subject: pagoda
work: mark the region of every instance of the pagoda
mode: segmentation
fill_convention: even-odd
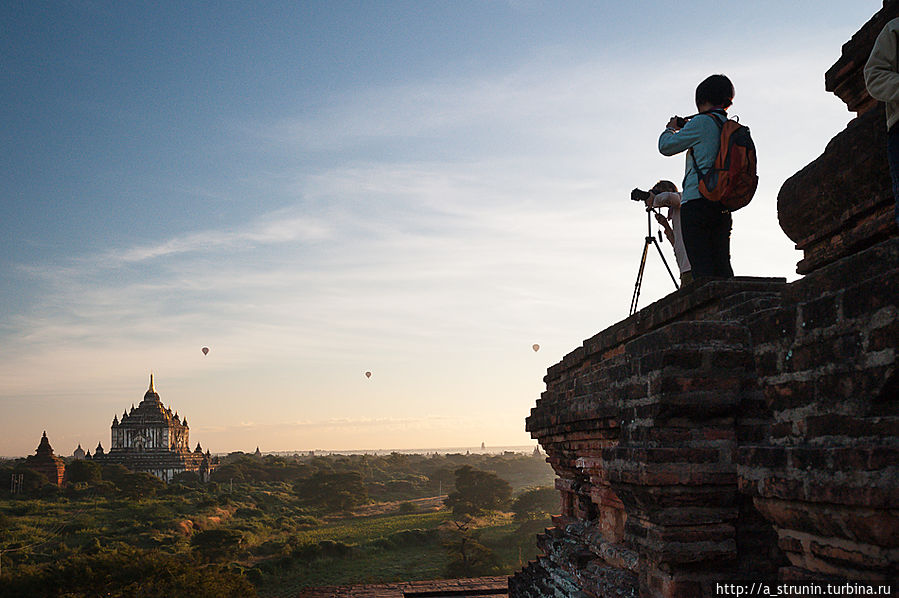
[[[153,376],[151,373],[149,388],[138,406],[123,412],[121,420],[115,415],[111,427],[111,446],[107,453],[99,446],[92,459],[102,463],[118,463],[133,471],[150,473],[168,482],[177,474],[186,471],[196,472],[205,482],[217,461],[208,450],[204,454],[201,450],[191,451],[189,447],[189,429],[187,418],[182,418],[169,407],[165,407],[155,389]]]
[[[62,485],[65,471],[65,466],[63,460],[55,454],[44,431],[35,455],[27,457],[25,467],[46,476],[49,482],[57,486]]]

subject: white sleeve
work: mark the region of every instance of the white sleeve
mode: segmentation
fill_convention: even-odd
[[[653,207],[660,207],[679,208],[681,204],[681,194],[678,192],[664,192],[659,194],[655,195],[653,205]]]

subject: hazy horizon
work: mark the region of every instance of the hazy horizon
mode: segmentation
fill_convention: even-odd
[[[776,194],[785,180],[814,159],[853,116],[823,85],[823,73],[840,57],[841,47],[882,5],[880,0],[805,2],[572,2],[464,1],[449,3],[317,2],[207,5],[178,3],[5,3],[2,86],[4,181],[0,202],[0,454],[31,455],[45,429],[58,454],[108,443],[111,419],[142,399],[152,370],[162,401],[190,420],[190,442],[219,453],[227,447],[395,446],[528,445],[524,420],[544,389],[545,370],[592,335],[626,317],[647,225],[642,207],[628,200],[630,190],[665,178],[681,184],[685,159],[659,156],[656,139],[672,114],[692,114],[695,85],[710,73],[725,72],[736,85],[733,113],[749,126],[758,147],[760,186],[753,204],[733,216],[732,259],[736,275],[795,277],[799,254],[777,225]],[[656,255],[648,261],[640,305],[645,306],[674,290]]]
[[[288,457],[293,456],[308,456],[311,452],[318,456],[343,455],[388,455],[394,453],[410,455],[421,455],[438,454],[442,455],[459,454],[482,454],[499,455],[508,452],[531,454],[535,447],[540,449],[542,455],[546,455],[535,439],[531,445],[501,446],[493,446],[487,445],[483,448],[476,446],[456,446],[421,448],[397,448],[327,449],[320,448],[314,449],[294,449],[273,451],[259,450],[263,456],[272,455]],[[223,456],[238,452],[250,455],[256,453],[254,449],[234,449],[223,451],[210,451],[215,456]],[[6,459],[13,460],[28,457],[24,455],[0,455],[0,459]],[[65,458],[71,458],[72,454],[61,453],[54,447],[54,455]],[[91,452],[95,449],[82,446],[83,450]],[[52,439],[48,437],[49,443],[53,446]],[[103,450],[109,450],[107,445]]]

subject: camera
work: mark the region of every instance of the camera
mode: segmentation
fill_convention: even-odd
[[[634,201],[644,202],[650,198],[650,192],[641,190],[638,187],[632,190],[630,198],[633,202]]]
[[[675,116],[677,128],[683,128],[686,124],[692,117],[685,117]]]

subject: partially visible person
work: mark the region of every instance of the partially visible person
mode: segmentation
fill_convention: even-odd
[[[895,206],[894,214],[897,225],[899,225],[899,57],[897,53],[899,49],[899,17],[888,22],[878,36],[864,69],[864,74],[867,90],[874,99],[885,102],[888,135],[887,149]]]
[[[718,203],[710,201],[700,195],[699,184],[701,176],[711,168],[719,151],[721,128],[728,117],[726,111],[731,105],[735,92],[731,82],[725,75],[717,74],[707,78],[699,84],[696,90],[695,99],[698,114],[687,119],[673,116],[659,138],[658,147],[662,155],[671,156],[687,151],[685,173],[682,187],[680,217],[683,239],[693,278],[708,276],[721,277],[734,277],[730,261],[730,236],[732,225],[731,213]]]
[[[681,204],[681,195],[672,181],[660,180],[649,191],[650,196],[645,202],[648,207],[655,208],[668,207],[667,218],[657,213],[655,218],[663,228],[666,237],[673,246],[676,260],[679,269],[681,285],[685,285],[692,281],[691,266],[683,241],[680,212]]]

